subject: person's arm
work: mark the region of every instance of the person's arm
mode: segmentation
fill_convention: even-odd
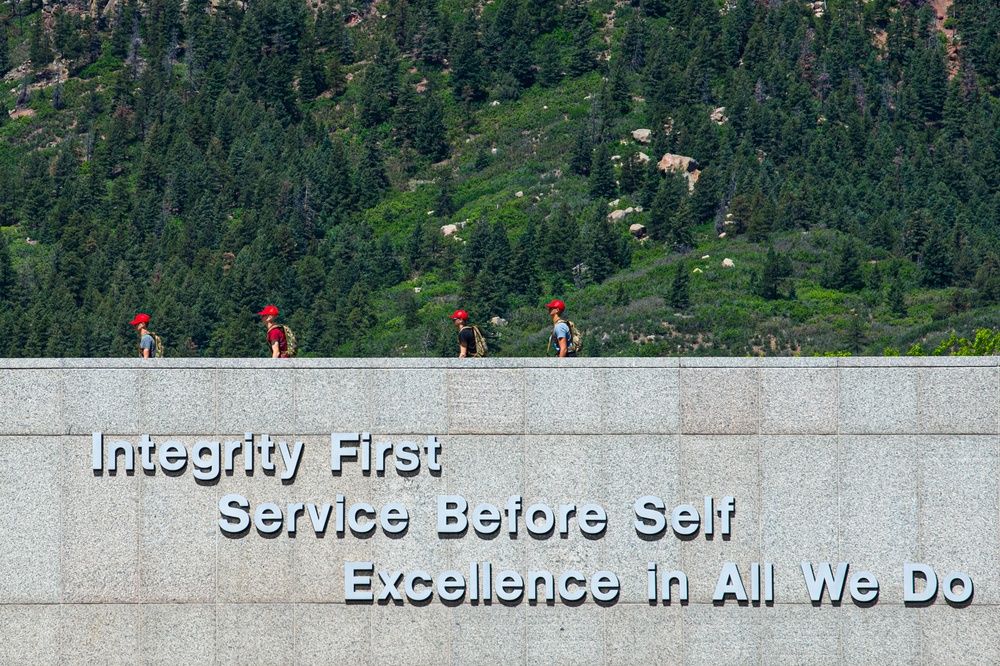
[[[468,348],[466,343],[460,341],[459,344],[460,349],[459,358],[468,358]]]
[[[558,337],[557,341],[559,348],[558,357],[568,357],[568,348],[567,339],[564,337]]]
[[[272,353],[271,358],[280,358],[280,347],[279,343],[277,339],[270,341],[270,345]]]
[[[143,348],[142,351],[142,357],[145,358],[151,358],[151,350],[147,348]]]

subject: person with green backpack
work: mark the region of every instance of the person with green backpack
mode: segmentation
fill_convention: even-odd
[[[487,356],[488,351],[485,339],[477,326],[470,326],[467,322],[469,316],[466,311],[460,309],[455,311],[451,317],[458,331],[459,358],[482,358]]]
[[[142,313],[138,313],[129,324],[135,329],[138,334],[140,339],[138,349],[140,358],[163,358],[163,345],[159,336],[155,333],[148,330],[148,325],[151,319],[149,315]]]
[[[257,313],[261,318],[267,329],[266,341],[272,358],[294,358],[297,354],[297,340],[289,327],[276,322],[279,311],[275,305],[268,305],[261,311]]]
[[[582,337],[573,323],[562,316],[566,306],[563,301],[556,299],[545,305],[553,322],[553,330],[549,341],[558,357],[576,357],[582,350]]]

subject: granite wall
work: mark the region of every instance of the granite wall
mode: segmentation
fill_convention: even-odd
[[[668,359],[324,360],[5,360],[0,363],[0,664],[655,664],[947,664],[1000,663],[1000,372],[996,358],[849,358],[841,359]],[[376,571],[468,572],[470,562],[491,562],[494,570],[616,572],[622,588],[616,602],[492,603],[457,602],[344,604],[346,561],[372,562]],[[247,432],[305,445],[294,481],[262,469],[259,455],[251,477],[241,467],[213,482],[197,482],[190,464],[179,473],[151,470],[92,470],[93,432],[106,441],[177,440],[189,449],[198,441],[241,440]],[[314,532],[301,517],[297,534],[223,533],[219,500],[231,493],[259,503],[364,501],[378,508],[393,500],[408,508],[412,522],[404,535]],[[502,506],[515,494],[528,504],[597,503],[608,511],[608,530],[588,539],[572,522],[567,536],[508,535],[441,538],[436,531],[437,497],[446,493]],[[393,442],[436,435],[442,446],[440,472],[396,473],[364,475],[353,461],[339,477],[330,472],[331,432],[365,432]],[[686,503],[702,508],[704,496],[736,498],[731,535],[698,533],[682,539],[669,527],[657,538],[640,538],[633,527],[635,499],[648,494],[662,498],[667,508]],[[879,577],[878,602],[810,602],[801,568],[803,562],[850,563],[849,575],[864,568]],[[941,576],[959,570],[973,579],[976,590],[970,602],[903,603],[903,563],[925,563]],[[748,592],[752,562],[774,564],[774,603],[711,601],[724,562],[736,562]],[[689,576],[690,602],[648,602],[646,570],[648,562]]]

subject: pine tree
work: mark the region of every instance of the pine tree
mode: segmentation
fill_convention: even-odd
[[[650,237],[657,241],[673,241],[672,237],[677,229],[674,224],[674,218],[682,200],[686,198],[686,185],[682,183],[682,179],[675,174],[668,173],[666,178],[661,179],[657,178],[656,184],[660,185],[650,206],[650,211],[647,228]]]
[[[529,218],[526,228],[519,238],[514,250],[511,266],[511,289],[513,293],[529,297],[533,297],[539,295],[539,284],[537,272],[537,233],[534,218]]]
[[[902,317],[907,315],[907,310],[905,300],[905,289],[897,266],[893,266],[890,272],[888,283],[885,294],[885,303],[892,314]]]
[[[399,94],[399,53],[393,40],[383,38],[379,43],[379,47],[374,59],[368,66],[362,79],[358,95],[359,110],[362,122],[367,127],[373,127],[389,119]]]
[[[11,67],[8,43],[9,37],[6,25],[0,24],[0,77],[2,77],[8,72]]]
[[[587,283],[600,284],[610,276],[619,265],[619,245],[606,214],[606,206],[603,201],[598,201],[589,221],[582,231],[583,251],[583,262],[587,269],[583,279]]]
[[[435,162],[445,159],[448,155],[448,145],[446,139],[446,133],[443,116],[443,108],[440,102],[432,91],[428,91],[426,99],[421,109],[418,123],[414,137],[414,146],[418,152]],[[443,215],[447,213],[438,213]]]
[[[935,227],[932,231],[922,250],[920,260],[922,271],[922,284],[929,287],[940,288],[951,284],[953,272],[953,264],[945,240],[945,234],[940,227]]]
[[[593,141],[590,129],[588,123],[585,121],[580,124],[577,132],[575,141],[570,158],[569,167],[571,173],[583,176],[587,176],[590,172],[593,160]]]
[[[682,195],[669,222],[668,245],[681,252],[687,252],[693,245],[693,223],[691,202],[689,196]]]
[[[539,71],[538,78],[540,84],[544,87],[551,87],[557,85],[562,79],[564,74],[563,70],[562,53],[559,43],[551,36],[539,40],[536,62]]]
[[[407,142],[413,144],[417,130],[421,110],[414,87],[409,82],[404,82],[400,89],[393,115],[393,127],[400,143]]]
[[[845,239],[841,243],[835,256],[831,258],[825,268],[821,281],[824,287],[852,292],[860,290],[863,285],[860,260],[853,240]]]
[[[986,252],[981,265],[974,280],[974,285],[977,290],[977,300],[984,305],[994,305],[1000,302],[1000,259],[995,252]]]
[[[572,77],[584,75],[596,66],[595,54],[590,42],[594,32],[588,17],[581,21],[574,32],[566,64],[566,73]]]
[[[359,187],[361,199],[371,204],[379,200],[384,192],[389,188],[390,184],[381,151],[375,138],[372,134],[368,134],[364,141],[362,160],[359,171]]]
[[[669,304],[674,308],[682,311],[688,309],[690,305],[690,275],[683,262],[678,261],[675,266],[670,286],[669,300]]]
[[[590,195],[596,199],[611,199],[615,195],[617,188],[614,177],[614,168],[611,162],[607,144],[603,143],[594,152],[592,165],[590,169],[589,184]]]
[[[43,20],[43,14],[40,10],[37,15],[30,30],[29,41],[29,57],[32,63],[32,69],[37,72],[42,70],[52,63],[54,55],[48,33],[45,28]]]
[[[791,262],[787,255],[775,252],[774,247],[769,247],[764,266],[757,284],[757,294],[767,300],[774,300],[782,298],[780,287],[782,281],[791,275]]]
[[[483,65],[478,36],[479,27],[475,14],[471,11],[465,13],[464,17],[456,26],[452,35],[449,52],[449,62],[451,69],[451,86],[456,99],[468,102],[476,101],[482,97],[482,73]]]

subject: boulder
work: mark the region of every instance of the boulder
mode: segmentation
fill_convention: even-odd
[[[641,164],[647,164],[651,158],[643,152],[637,152],[636,157],[637,161]]]
[[[722,262],[722,266],[727,268],[731,268],[734,267],[734,262],[729,258],[724,258]]]
[[[451,236],[457,233],[459,227],[454,224],[449,224],[441,227],[441,231],[444,236]]]
[[[727,120],[727,117],[725,115],[726,107],[716,107],[710,115],[710,119],[714,122],[720,125],[724,124]]]
[[[631,134],[634,139],[640,143],[645,144],[649,143],[651,139],[651,129],[637,129],[633,130]]]
[[[517,198],[520,198],[524,196],[524,195],[523,191],[517,191],[514,196]]]
[[[620,210],[615,210],[608,214],[608,219],[613,222],[618,222],[623,220],[627,214],[625,210],[618,209]]]
[[[490,325],[501,327],[508,325],[508,321],[498,316],[493,316],[489,321]]]
[[[646,235],[646,227],[641,224],[633,224],[629,226],[629,231],[631,235],[638,239],[643,239]]]
[[[689,191],[693,190],[700,174],[697,162],[691,157],[666,153],[660,160],[657,166],[662,172],[673,171],[683,173],[687,181]]]

